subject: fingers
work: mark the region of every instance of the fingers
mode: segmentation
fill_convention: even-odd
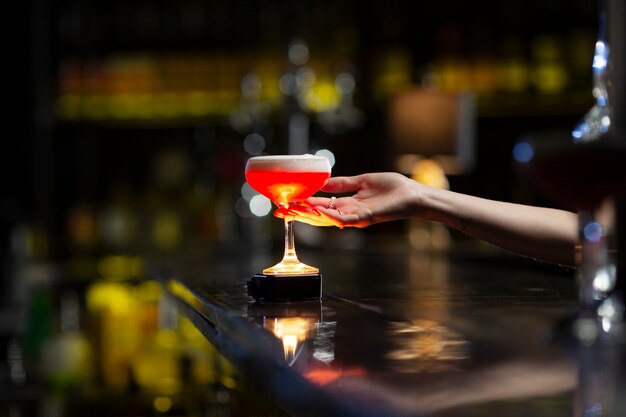
[[[344,214],[339,210],[326,208],[321,206],[313,207],[299,205],[297,206],[291,206],[288,210],[284,209],[278,209],[274,212],[274,216],[280,218],[287,216],[294,216],[295,220],[315,226],[335,226],[340,228],[347,227],[355,227],[360,228],[365,227],[368,223],[364,221],[362,217],[355,213]]]
[[[312,197],[308,199],[305,202],[311,206],[316,207],[329,207],[329,206],[331,199],[326,197]]]
[[[352,177],[336,177],[330,178],[326,185],[322,189],[323,192],[332,193],[345,193],[359,191],[361,182],[360,176],[354,176]]]
[[[364,225],[360,216],[355,213],[351,213],[347,214],[343,213],[339,210],[322,207],[316,207],[317,211],[323,216],[333,220],[336,224],[341,224],[341,227],[363,227]]]
[[[296,206],[292,206],[288,209],[277,209],[274,213],[274,217],[283,218],[286,216],[294,216],[294,219],[301,222],[316,226],[335,226],[341,228],[344,226],[340,220],[320,211],[316,208],[300,205]]]
[[[334,200],[333,207],[330,207],[331,198],[323,197],[312,197],[306,200],[306,204],[316,212],[316,220],[320,217],[325,218],[324,222],[332,221],[336,226],[341,227],[349,226],[350,227],[365,227],[368,223],[362,215],[358,214],[359,210],[350,197],[344,197]]]

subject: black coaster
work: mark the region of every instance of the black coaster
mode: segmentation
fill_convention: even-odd
[[[298,275],[267,275],[260,273],[253,276],[247,285],[249,295],[259,302],[264,302],[310,300],[320,300],[322,293],[322,278],[321,274]]]

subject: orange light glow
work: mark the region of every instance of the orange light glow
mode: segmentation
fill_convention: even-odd
[[[391,361],[393,369],[401,373],[422,372],[441,372],[452,369],[457,369],[467,357],[468,342],[457,332],[436,322],[424,319],[420,319],[409,322],[393,322],[390,337],[394,347],[386,356]]]
[[[344,377],[356,377],[358,378],[366,376],[366,371],[362,368],[351,368],[346,370],[338,369],[317,369],[309,371],[305,375],[306,378],[315,384],[323,386],[333,382],[338,379]]]

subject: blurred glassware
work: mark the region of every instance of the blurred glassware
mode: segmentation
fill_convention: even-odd
[[[596,100],[594,106],[589,110],[575,127],[572,132],[572,137],[575,142],[586,142],[596,140],[602,135],[609,131],[611,119],[611,107],[609,99],[611,86],[611,71],[609,55],[610,51],[610,47],[607,42],[606,15],[606,8],[604,0],[599,0],[599,19],[598,38],[595,45],[595,49],[592,66],[593,82],[592,93]]]
[[[597,102],[570,134],[569,138],[558,135],[550,137],[524,139],[514,147],[514,157],[548,195],[563,203],[575,205],[578,212],[580,245],[577,275],[580,304],[579,309],[571,320],[566,321],[566,331],[586,345],[591,345],[600,339],[604,340],[618,338],[623,330],[624,301],[614,291],[617,276],[615,264],[611,259],[608,247],[612,231],[612,199],[626,189],[626,176],[622,167],[626,157],[626,143],[611,129],[611,109],[609,97],[611,92],[610,49],[606,41],[606,2],[601,0],[599,4],[599,32],[593,63],[593,94]]]
[[[609,237],[606,225],[599,225],[592,212],[580,210],[578,215],[581,232],[582,246],[582,263],[578,273],[578,280],[581,285],[582,296],[597,301],[597,309],[595,319],[599,320],[600,328],[606,332],[613,332],[613,324],[623,320],[624,302],[616,296],[611,294],[616,284],[616,265],[609,255]],[[610,98],[612,85],[611,80],[612,75],[610,56],[610,46],[607,41],[607,9],[605,0],[598,0],[598,38],[596,42],[592,66],[593,81],[592,92],[596,102],[575,127],[571,133],[574,143],[599,141],[602,137],[608,133],[611,126],[612,109]],[[597,247],[593,249],[586,231],[599,227],[601,231],[599,240],[592,244]],[[590,334],[598,334],[593,329]],[[610,206],[612,201],[604,202]],[[582,326],[591,328],[588,324]]]

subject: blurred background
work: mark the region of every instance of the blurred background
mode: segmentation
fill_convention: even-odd
[[[97,404],[103,415],[246,415],[236,396],[241,383],[225,361],[169,308],[150,259],[165,259],[195,248],[248,248],[273,260],[282,249],[282,231],[269,203],[246,186],[242,168],[250,155],[317,152],[332,158],[334,175],[352,175],[369,171],[396,170],[430,184],[483,197],[530,204],[554,205],[516,173],[511,154],[514,143],[529,131],[569,131],[592,104],[591,66],[597,26],[596,3],[582,0],[541,0],[403,2],[399,0],[337,1],[158,0],[148,1],[29,0],[8,5],[4,18],[4,69],[3,191],[0,197],[2,276],[0,283],[0,416],[80,414]],[[463,237],[419,224],[396,223],[347,234],[339,244],[358,249],[370,244],[372,236],[384,235],[418,250],[447,247]],[[299,245],[321,247],[332,231],[298,227]]]

